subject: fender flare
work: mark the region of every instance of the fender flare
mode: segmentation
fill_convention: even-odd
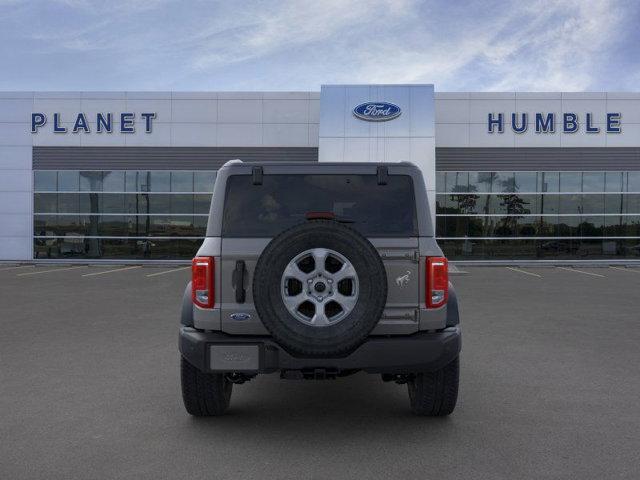
[[[446,327],[456,326],[460,323],[459,316],[459,309],[458,304],[457,295],[453,286],[451,282],[449,282],[449,288],[447,304],[447,310]]]
[[[192,291],[192,285],[191,281],[186,285],[183,297],[181,311],[181,325],[193,327],[193,307],[191,289]]]

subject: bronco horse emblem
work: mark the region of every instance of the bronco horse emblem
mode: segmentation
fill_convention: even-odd
[[[407,271],[406,274],[400,276],[396,278],[395,283],[396,281],[397,286],[402,287],[407,286],[410,280],[411,271]]]

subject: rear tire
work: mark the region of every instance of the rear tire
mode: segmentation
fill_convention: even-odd
[[[184,405],[188,413],[194,416],[216,416],[224,414],[228,407],[229,407],[233,384],[225,378],[224,374],[203,373],[182,357],[181,358],[181,381],[182,393]]]
[[[417,374],[408,382],[408,390],[411,408],[414,414],[422,416],[445,416],[451,414],[455,408],[457,400],[459,380],[459,357],[455,357],[457,358],[444,367],[434,372],[425,372]]]

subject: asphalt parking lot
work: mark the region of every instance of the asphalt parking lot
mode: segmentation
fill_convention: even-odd
[[[362,374],[332,381],[282,381],[275,375],[263,376],[235,389],[227,417],[194,420],[182,408],[178,376],[177,327],[180,298],[190,270],[180,267],[0,266],[0,479],[204,478],[289,478],[340,479],[344,478],[603,479],[637,479],[640,471],[640,268],[611,267],[541,268],[461,267],[468,274],[452,276],[461,301],[464,334],[459,404],[452,417],[441,419],[418,418],[410,415],[406,387],[381,382],[379,378]]]

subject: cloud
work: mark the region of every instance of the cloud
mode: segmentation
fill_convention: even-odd
[[[0,61],[14,65],[2,86],[53,58],[57,60],[44,75],[30,75],[43,84],[16,85],[20,88],[48,89],[52,83],[74,89],[227,89],[274,90],[318,89],[321,83],[435,83],[437,90],[572,90],[636,88],[640,72],[637,46],[640,42],[634,22],[640,13],[640,4],[631,0],[532,0],[528,2],[496,0],[470,1],[418,0],[294,0],[234,2],[193,0],[188,3],[170,0],[92,2],[88,0],[55,0],[12,5],[0,0]],[[612,68],[623,73],[613,78]],[[95,71],[103,72],[101,76],[85,74]]]

